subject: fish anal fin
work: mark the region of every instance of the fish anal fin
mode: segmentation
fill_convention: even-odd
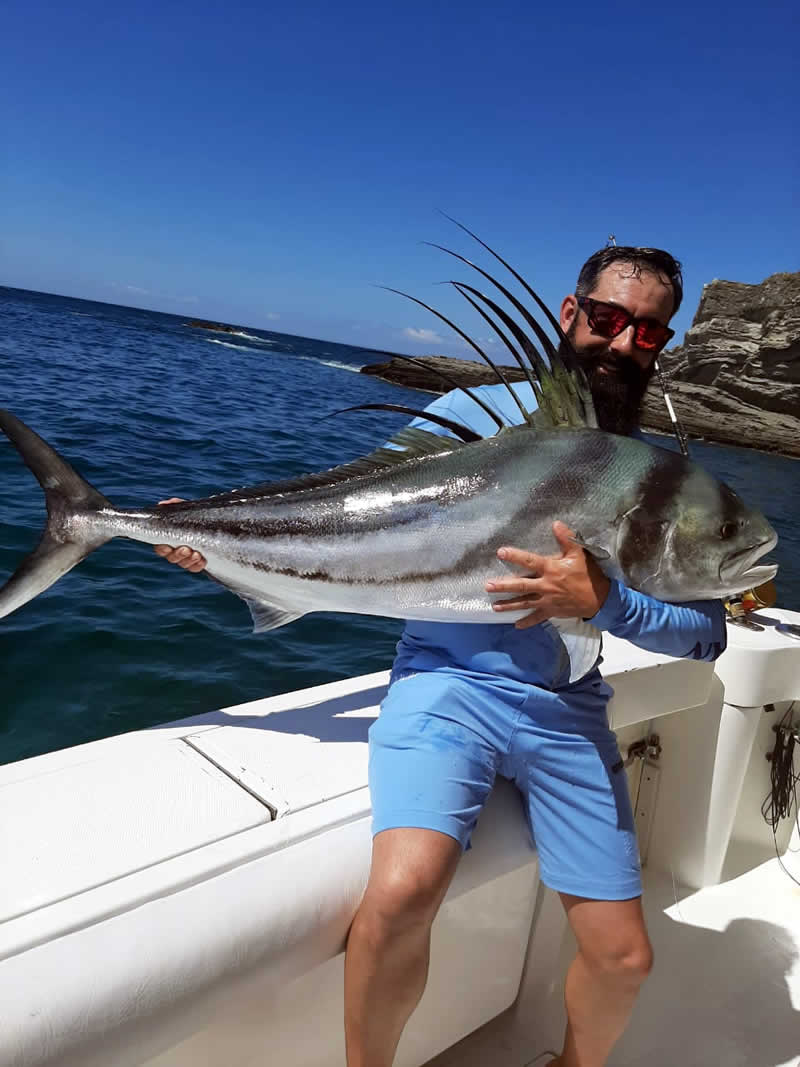
[[[256,593],[248,588],[239,586],[216,576],[209,570],[205,570],[206,575],[219,584],[242,599],[247,605],[250,611],[253,622],[253,633],[259,633],[282,627],[292,622],[306,614],[306,610],[300,610],[293,606],[274,599],[269,599]]]
[[[270,602],[257,599],[240,593],[241,598],[245,601],[250,611],[253,621],[253,633],[260,633],[279,628],[288,624],[303,616],[306,612],[298,611]]]

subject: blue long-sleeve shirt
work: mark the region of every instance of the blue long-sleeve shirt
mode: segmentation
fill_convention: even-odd
[[[569,663],[556,628],[547,622],[522,631],[509,624],[475,624],[408,621],[398,646],[395,674],[450,666],[466,670],[502,676],[554,689],[568,684]],[[711,661],[721,654],[726,644],[726,627],[723,605],[718,601],[701,601],[670,605],[633,590],[614,580],[604,605],[590,621],[594,626],[647,650],[677,657]],[[484,436],[490,436],[498,429],[492,419],[463,392],[456,390],[434,400],[425,410],[448,417]],[[523,417],[504,385],[492,385],[474,389],[507,424],[520,424]],[[529,383],[515,383],[514,389],[528,410],[534,410],[536,401]],[[437,424],[418,418],[411,424],[442,435],[449,432]]]

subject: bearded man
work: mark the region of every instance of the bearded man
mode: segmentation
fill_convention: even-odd
[[[637,994],[653,963],[641,905],[641,879],[631,804],[615,736],[608,726],[607,706],[611,693],[596,664],[580,680],[569,682],[570,661],[551,618],[582,618],[649,651],[712,660],[726,647],[724,612],[721,603],[664,604],[608,579],[562,522],[552,527],[560,552],[547,556],[510,546],[497,551],[501,560],[522,573],[487,582],[487,592],[507,597],[493,605],[496,612],[528,610],[514,626],[408,621],[399,643],[388,693],[370,733],[370,785],[373,814],[373,855],[368,886],[349,933],[345,969],[345,1024],[348,1067],[391,1067],[402,1030],[423,993],[427,972],[431,926],[497,774],[513,780],[522,794],[544,884],[558,892],[579,947],[566,977],[565,995],[568,1023],[557,1067],[602,1067],[627,1023]],[[638,433],[639,410],[656,358],[673,333],[668,324],[683,298],[680,265],[668,252],[616,246],[594,253],[582,268],[575,291],[561,302],[560,324],[586,371],[601,430],[625,435]],[[490,437],[496,430],[489,416],[461,391],[434,400],[428,409]],[[520,422],[520,412],[504,386],[483,386],[478,391],[509,424]],[[202,570],[204,559],[189,549],[158,546],[158,554],[190,570]],[[529,383],[513,386],[529,411],[537,405]],[[414,424],[436,433],[447,432],[437,424],[416,419]]]

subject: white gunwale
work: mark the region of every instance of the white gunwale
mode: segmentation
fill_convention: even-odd
[[[0,895],[0,988],[4,989],[0,1064],[24,1067],[214,1067],[342,1065],[341,968],[344,939],[369,871],[370,813],[366,774],[366,730],[376,714],[389,675],[378,672],[52,753],[0,768],[0,850],[5,860]],[[648,816],[645,904],[658,963],[611,1065],[740,1064],[749,1067],[797,1067],[800,1055],[800,891],[780,862],[800,881],[800,841],[787,821],[774,842],[757,809],[768,790],[772,725],[800,694],[800,643],[769,628],[759,634],[731,627],[728,650],[716,665],[659,657],[606,637],[604,673],[616,690],[609,717],[623,748],[654,731],[662,741],[655,808]],[[429,988],[400,1045],[397,1067],[469,1067],[491,1063],[522,1067],[558,1043],[563,1020],[561,990],[572,941],[556,897],[542,886],[515,791],[507,782],[495,790],[436,923]],[[769,615],[800,623],[800,614],[771,608]],[[629,786],[636,792],[642,763],[629,767]]]

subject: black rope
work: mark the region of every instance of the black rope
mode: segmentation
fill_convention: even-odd
[[[792,723],[793,702],[784,714],[780,722],[773,728],[775,732],[775,745],[770,756],[770,789],[761,807],[762,815],[772,830],[778,862],[784,871],[796,884],[800,885],[800,881],[789,872],[783,863],[777,846],[777,828],[782,819],[791,817],[794,811],[795,822],[800,827],[797,790],[800,777],[794,770],[794,754],[795,746],[800,737],[800,732]]]

